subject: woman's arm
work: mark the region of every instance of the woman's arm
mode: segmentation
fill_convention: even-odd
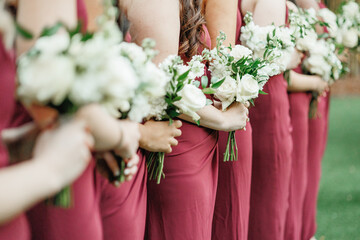
[[[160,63],[167,57],[170,55],[177,55],[179,46],[180,23],[179,14],[179,0],[130,0],[126,1],[120,1],[121,6],[130,22],[130,33],[134,42],[140,45],[145,38],[151,38],[156,41],[156,48],[159,52],[159,53],[154,60],[155,63]]]
[[[227,38],[224,42],[225,47],[230,45],[234,46],[235,45],[237,17],[238,1],[236,0],[227,0],[223,1],[213,0],[207,0],[205,8],[205,13],[206,25],[208,29],[209,33],[211,37],[212,48],[216,47],[216,39],[220,31],[222,31],[226,34]]]
[[[76,7],[76,1],[72,0],[54,0],[50,1],[46,0],[19,0],[18,8],[17,21],[20,25],[31,32],[35,37],[31,40],[25,40],[20,37],[17,38],[17,55],[20,55],[32,47],[37,38],[40,34],[44,27],[53,25],[60,21],[67,25],[69,27],[75,27],[77,22]]]
[[[91,158],[91,154],[89,150],[93,145],[93,140],[90,135],[86,132],[86,124],[81,121],[74,121],[54,130],[50,130],[46,131],[38,138],[34,152],[34,157],[32,160],[9,167],[4,168],[0,170],[0,209],[0,225],[10,220],[17,215],[26,210],[36,203],[54,194],[73,181],[82,173],[87,166]]]
[[[280,26],[285,24],[286,9],[284,0],[257,0],[255,6],[253,13],[253,18],[255,23],[261,26],[265,26],[269,25],[273,23],[277,26]]]
[[[325,91],[328,90],[329,87],[327,83],[321,79],[321,77],[314,75],[306,75],[297,73],[293,71],[290,71],[290,82],[288,86],[288,91],[293,92],[297,92],[316,91],[320,93],[320,94]]]

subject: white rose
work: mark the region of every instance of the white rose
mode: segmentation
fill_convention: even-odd
[[[184,87],[178,94],[182,99],[174,103],[175,106],[179,108],[181,112],[193,118],[193,120],[197,121],[201,118],[200,117],[196,112],[206,106],[206,98],[202,91],[198,88],[192,84],[188,84],[184,86]]]
[[[313,48],[316,43],[318,37],[315,31],[310,31],[303,37],[305,38],[301,38],[297,39],[296,44],[297,49],[301,51],[308,51],[312,48]]]
[[[227,109],[226,108],[232,104],[236,96],[236,82],[232,77],[228,76],[227,76],[221,86],[217,89],[216,90],[215,97],[219,99],[222,103],[222,109],[223,111]]]
[[[252,55],[252,51],[248,48],[244,46],[240,45],[235,45],[237,46],[233,47],[230,53],[230,56],[234,57],[235,61],[237,61],[245,57],[248,57]]]
[[[358,44],[358,33],[356,29],[352,28],[348,30],[344,32],[343,31],[342,40],[342,41],[345,47],[349,48],[353,48],[357,46]]]
[[[68,58],[64,56],[53,56],[50,58],[46,57],[47,56],[41,56],[35,59],[25,57],[20,59],[18,63],[18,68],[19,84],[18,93],[21,98],[26,101],[44,104],[51,102],[56,105],[61,104],[66,97],[74,81],[75,75],[74,63]]]
[[[328,76],[330,76],[331,71],[331,67],[326,61],[322,55],[311,55],[311,56],[305,59],[304,64],[305,68],[310,72],[313,74],[315,74],[323,77],[325,81],[326,80],[330,80],[328,78]]]
[[[238,75],[238,80],[237,93],[236,100],[239,102],[244,103],[247,101],[258,97],[259,91],[260,90],[258,82],[256,81],[252,75],[246,74],[239,81],[239,77]]]
[[[356,16],[359,12],[359,5],[356,3],[352,1],[349,1],[348,3],[343,6],[343,11],[345,15],[351,18],[357,17]]]
[[[70,42],[70,39],[68,34],[56,34],[56,35],[44,37],[39,38],[36,42],[34,48],[38,50],[43,54],[55,55],[61,53],[66,50],[69,46]]]

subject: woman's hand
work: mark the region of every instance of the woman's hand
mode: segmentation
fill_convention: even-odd
[[[91,154],[90,149],[92,149],[94,144],[94,140],[87,130],[85,122],[77,120],[75,120],[56,129],[50,130],[46,130],[42,133],[40,135],[36,142],[34,150],[34,158],[37,163],[42,165],[58,180],[59,186],[59,190],[63,187],[70,183],[80,176],[87,166],[91,158]]]
[[[292,54],[291,57],[291,59],[287,66],[287,69],[290,70],[296,68],[300,64],[302,59],[304,55],[299,51],[295,49]]]
[[[99,173],[104,177],[108,179],[110,179],[110,177],[114,177],[116,179],[120,176],[120,168],[116,159],[113,153],[109,152],[106,152],[102,153],[98,153],[96,157],[96,167]],[[137,154],[130,159],[131,160],[126,161],[126,166],[124,172],[126,181],[130,181],[136,173],[138,169],[139,158]],[[110,182],[115,186],[118,187],[120,186],[120,182],[116,180],[114,181]]]
[[[170,126],[169,121],[159,121],[149,120],[144,124],[140,126],[141,137],[140,142],[140,147],[148,151],[153,152],[161,152],[170,153],[172,150],[172,146],[176,146],[179,142],[174,138],[181,136],[181,130],[179,129],[182,125],[182,122],[178,120],[174,121]]]
[[[248,115],[249,114],[248,105],[248,103],[246,107],[244,104],[238,102],[234,102],[233,104],[229,106],[227,110],[224,112],[222,112],[223,118],[223,125],[221,130],[226,131],[233,131],[237,130],[244,129],[246,125],[249,120]]]
[[[133,122],[129,120],[119,120],[118,122],[119,130],[120,134],[121,132],[121,139],[119,143],[114,149],[115,153],[125,159],[129,159],[135,156],[139,147],[139,141],[141,136],[140,133],[139,128],[139,124],[135,122]]]
[[[313,82],[313,91],[315,91],[319,93],[319,95],[323,95],[325,92],[329,91],[329,84],[320,77],[315,75],[313,75],[309,77],[311,77]]]

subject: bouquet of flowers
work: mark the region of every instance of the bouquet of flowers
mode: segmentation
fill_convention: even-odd
[[[319,11],[319,16],[323,18],[325,22],[329,23],[330,26],[328,30],[331,38],[333,38],[340,53],[346,48],[356,50],[359,44],[360,28],[360,9],[358,3],[354,1],[351,0],[344,2],[340,5],[339,10],[337,15],[326,8]]]
[[[285,71],[295,47],[295,40],[290,29],[284,26],[280,27],[273,25],[262,27],[255,24],[253,20],[252,13],[248,12],[244,18],[246,25],[241,28],[241,35],[240,39],[245,46],[252,50],[255,58],[259,58],[267,60],[273,70],[273,71],[269,76],[273,76]]]
[[[196,112],[210,103],[204,94],[201,89],[199,89],[195,79],[204,75],[204,69],[205,65],[202,62],[201,56],[194,56],[188,65],[184,65],[183,61],[179,56],[171,55],[160,64],[160,67],[164,72],[169,80],[166,86],[166,95],[163,97],[155,97],[151,99],[152,110],[148,117],[158,120],[169,120],[171,125],[174,118],[175,118],[182,114],[186,114],[199,124],[200,117]],[[147,166],[149,174],[149,179],[155,179],[159,185],[162,177],[164,178],[165,176],[163,169],[165,153],[161,152],[151,153],[147,161]]]
[[[217,39],[217,46],[211,51],[207,49],[203,51],[203,57],[210,62],[209,70],[211,71],[212,79],[215,83],[209,88],[213,90],[214,95],[222,104],[222,110],[224,111],[235,101],[243,103],[248,101],[252,103],[254,99],[258,97],[259,94],[265,94],[262,90],[269,78],[269,75],[272,71],[271,66],[264,60],[258,58],[254,58],[252,51],[246,47],[239,45],[232,47],[225,48],[223,43],[227,36],[221,31]],[[229,133],[226,151],[224,155],[224,162],[237,160],[237,148],[235,136],[235,130]]]
[[[165,88],[168,82],[166,74],[150,61],[156,53],[153,49],[155,43],[148,39],[144,40],[143,48],[134,44],[122,42],[122,34],[115,22],[116,11],[109,5],[105,12],[99,19],[99,31],[92,33],[80,33],[80,26],[75,30],[66,29],[65,34],[55,34],[63,25],[59,23],[53,27],[45,29],[33,47],[18,59],[18,85],[17,94],[19,99],[27,105],[32,106],[36,105],[45,108],[55,109],[59,114],[73,114],[78,108],[91,103],[96,103],[101,105],[113,116],[117,118],[128,118],[134,121],[140,122],[152,112],[150,99],[158,97],[164,97],[166,93]],[[66,188],[54,198],[54,205],[69,206],[71,202],[70,189]],[[120,181],[124,180],[125,163],[119,158],[119,164],[121,168]],[[34,116],[36,121],[36,112]]]

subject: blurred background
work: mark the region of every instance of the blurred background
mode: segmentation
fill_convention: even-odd
[[[318,201],[318,213],[317,217],[318,229],[316,237],[319,240],[360,240],[360,125],[360,54],[352,54],[350,57],[350,73],[333,85],[331,90],[330,123],[327,147],[322,166],[322,176]],[[336,10],[342,1],[340,0],[325,0],[325,2],[331,10]]]

